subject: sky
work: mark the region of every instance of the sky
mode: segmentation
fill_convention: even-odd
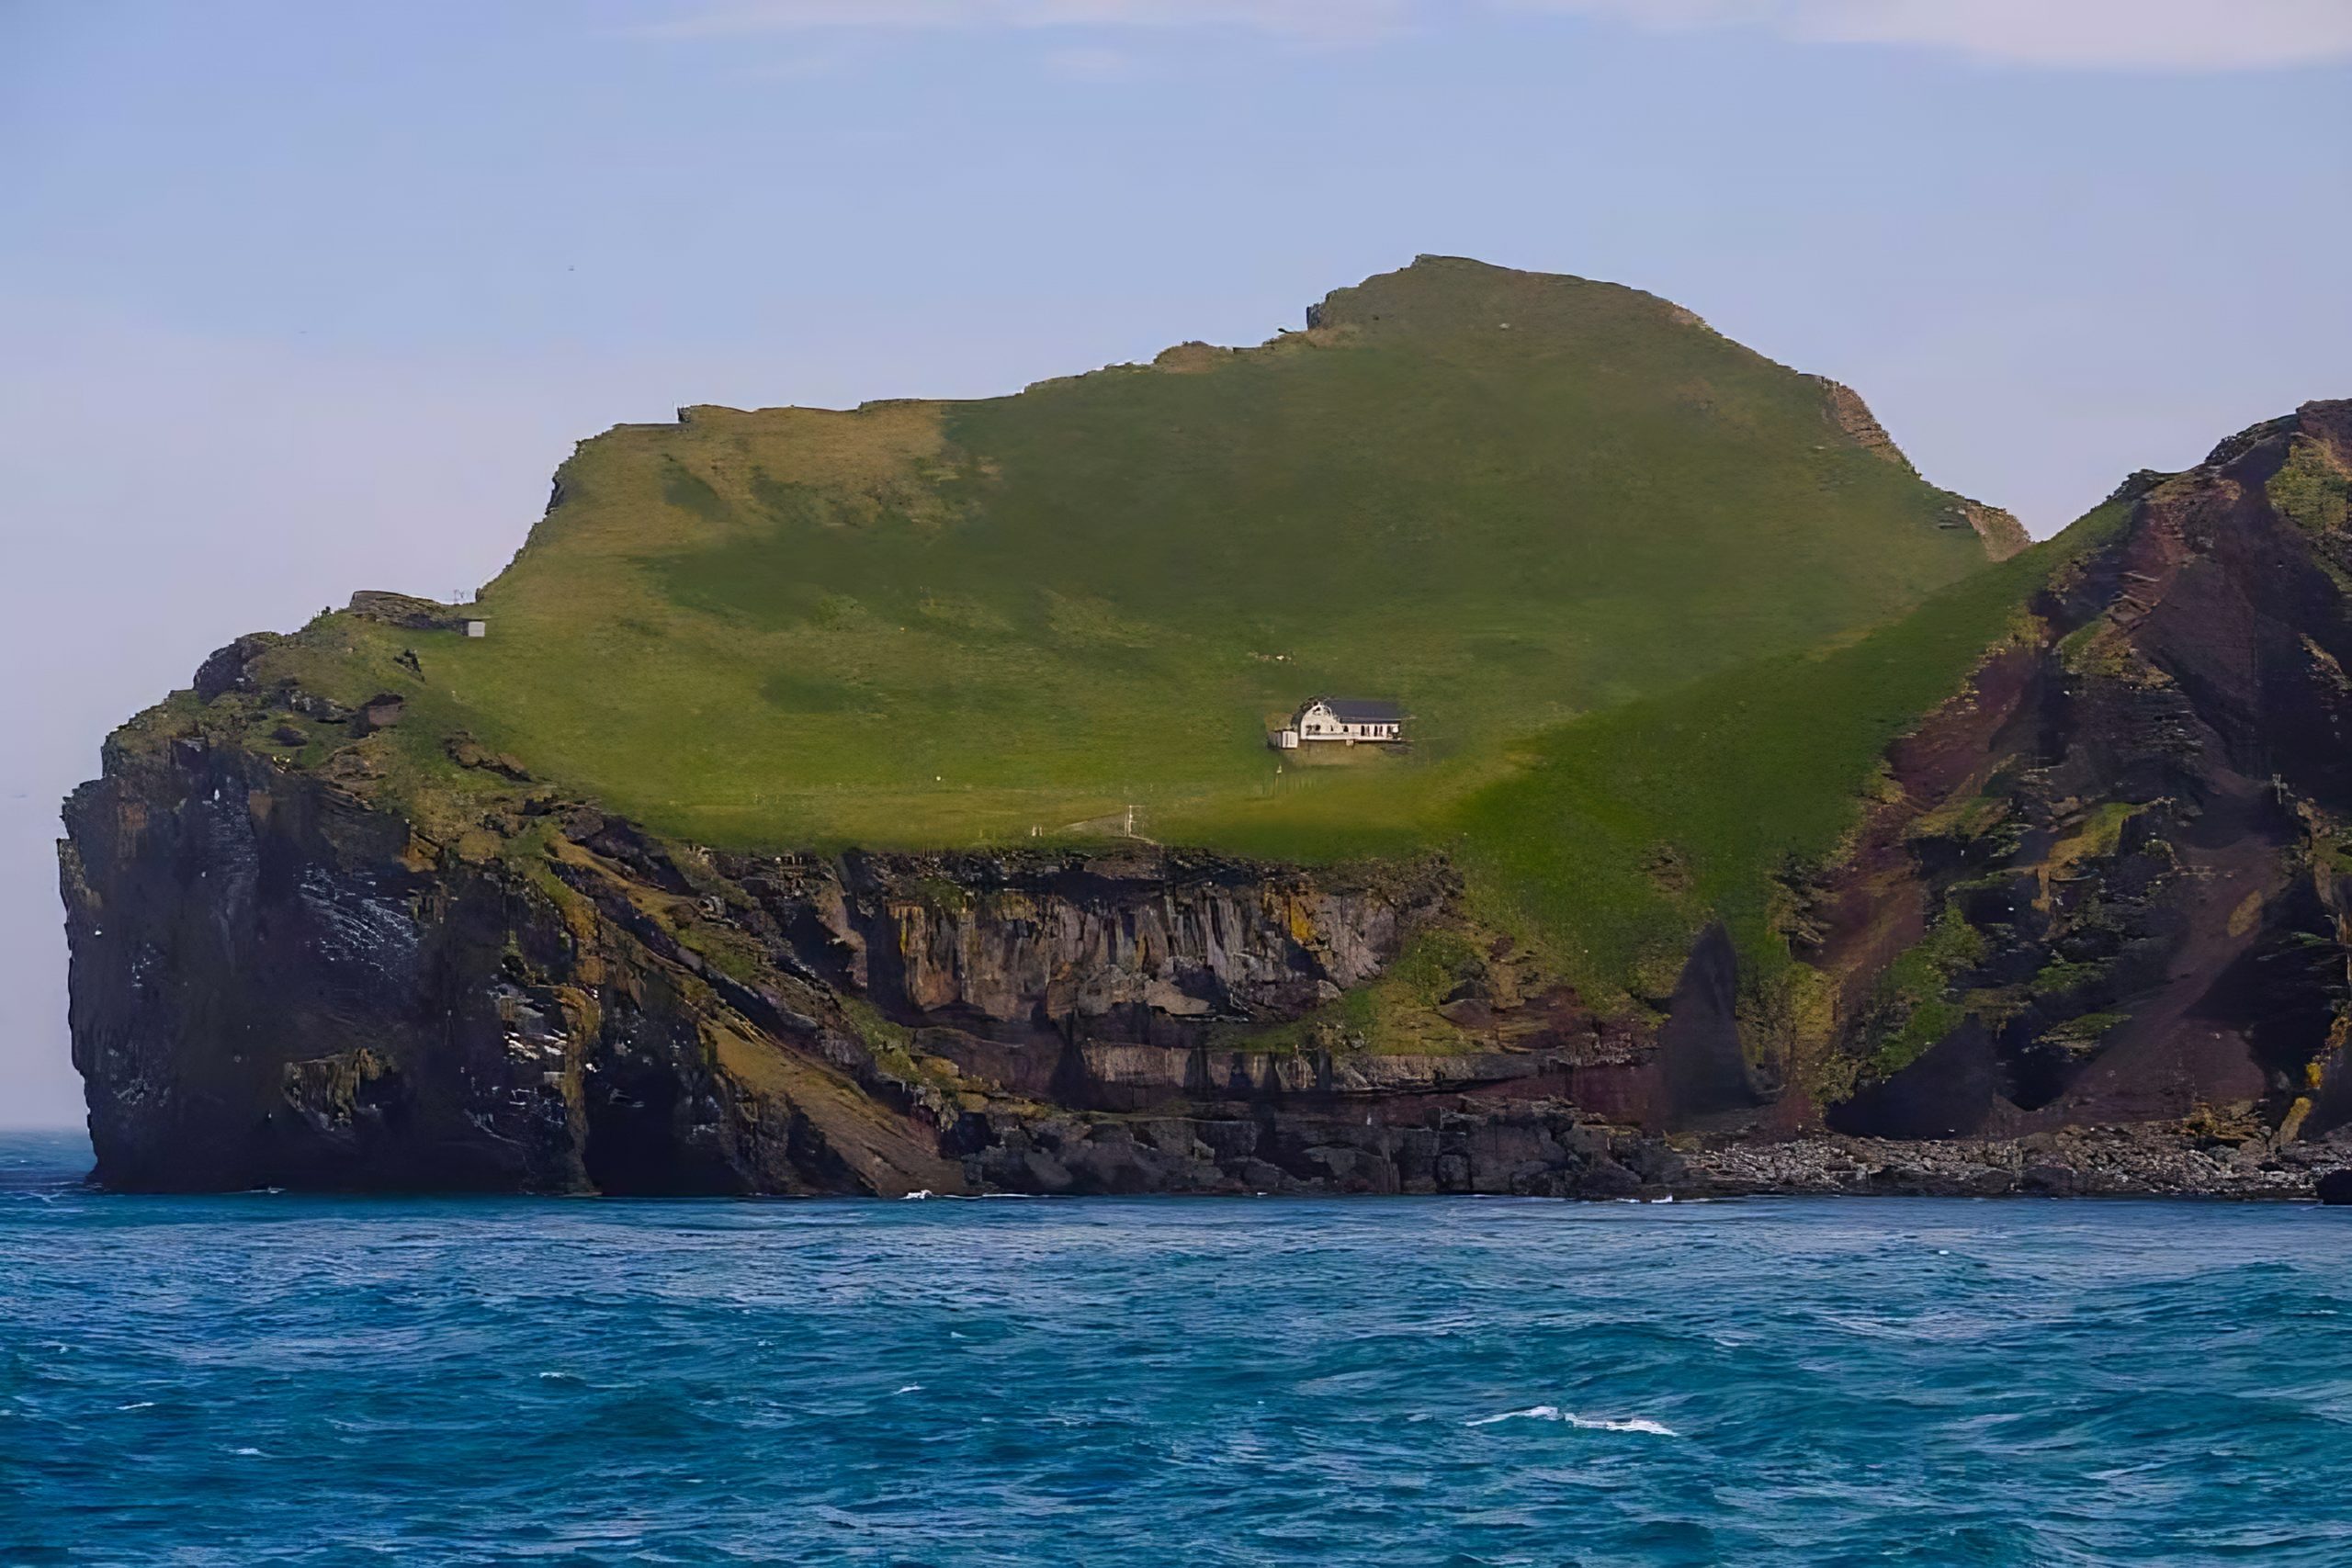
[[[77,1122],[53,853],[59,797],[96,771],[102,737],[242,631],[290,628],[358,588],[470,592],[517,548],[573,440],[689,403],[848,405],[870,397],[988,395],[1187,341],[1261,342],[1328,291],[1432,252],[1626,282],[1668,297],[1771,357],[1856,386],[1928,476],[2053,531],[2136,468],[2187,467],[2225,434],[2312,398],[2352,393],[2352,0],[520,0],[324,6],[303,0],[0,0],[0,1126]]]

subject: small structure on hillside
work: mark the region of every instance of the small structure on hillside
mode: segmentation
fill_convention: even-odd
[[[1319,696],[1307,700],[1274,736],[1276,748],[1286,750],[1323,743],[1402,745],[1408,716],[1398,703],[1383,700]]]
[[[487,621],[474,613],[478,607],[473,602],[461,600],[446,604],[387,591],[360,591],[353,594],[346,611],[355,617],[409,630],[460,632],[469,637],[486,637]]]

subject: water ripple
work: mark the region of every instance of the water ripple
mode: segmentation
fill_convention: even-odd
[[[1516,1201],[567,1203],[443,1200],[369,1202],[292,1194],[125,1200],[82,1190],[64,1145],[0,1145],[0,1561],[251,1565],[466,1562],[1001,1565],[1039,1563],[1871,1564],[2339,1563],[2352,1559],[2352,1506],[2333,1484],[2352,1411],[2352,1348],[2329,1325],[2352,1309],[2352,1216],[2313,1210],[2169,1203],[1854,1201],[1579,1206]]]

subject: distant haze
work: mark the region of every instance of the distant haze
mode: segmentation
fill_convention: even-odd
[[[291,626],[364,585],[442,595],[480,583],[518,546],[573,439],[688,402],[842,404],[896,395],[980,396],[1191,340],[1259,342],[1326,292],[1430,251],[1628,282],[1678,300],[1762,353],[1854,385],[1928,477],[2054,530],[2136,468],[2187,466],[2222,435],[2312,397],[2352,395],[2352,27],[2335,0],[1949,0],[1942,6],[1615,0],[773,0],[729,5],[376,7],[16,0],[0,20],[0,1124],[75,1121],[52,851],[57,797],[96,770],[101,737],[239,631]]]

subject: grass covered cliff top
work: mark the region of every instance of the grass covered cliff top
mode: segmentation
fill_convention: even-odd
[[[1661,716],[1722,679],[1765,679],[1793,718],[1810,707],[1808,650],[1847,647],[1842,679],[1894,682],[1844,746],[1773,781],[1806,824],[1848,810],[1895,709],[1911,718],[1948,693],[2011,608],[2032,559],[1988,572],[1988,558],[2022,545],[2012,522],[1924,482],[1847,389],[1770,362],[1658,298],[1617,286],[1430,257],[1327,298],[1303,330],[1250,350],[1184,344],[1158,357],[978,401],[872,403],[855,411],[686,409],[676,424],[620,426],[579,446],[524,550],[481,597],[487,637],[406,630],[347,614],[326,616],[266,656],[275,671],[349,704],[382,690],[407,699],[393,743],[426,768],[456,730],[662,833],[733,846],[957,847],[1079,837],[1133,805],[1151,838],[1294,860],[1454,849],[1500,918],[1546,935],[1589,982],[1620,983],[1638,956],[1703,911],[1691,886],[1628,877],[1610,855],[1648,865],[1694,768],[1737,779],[1745,763]],[[1306,767],[1266,748],[1267,724],[1313,694],[1397,698],[1414,714],[1412,751]],[[1966,579],[1988,607],[1929,651],[1864,636]],[[1719,788],[1698,811],[1774,823],[1775,804]]]

